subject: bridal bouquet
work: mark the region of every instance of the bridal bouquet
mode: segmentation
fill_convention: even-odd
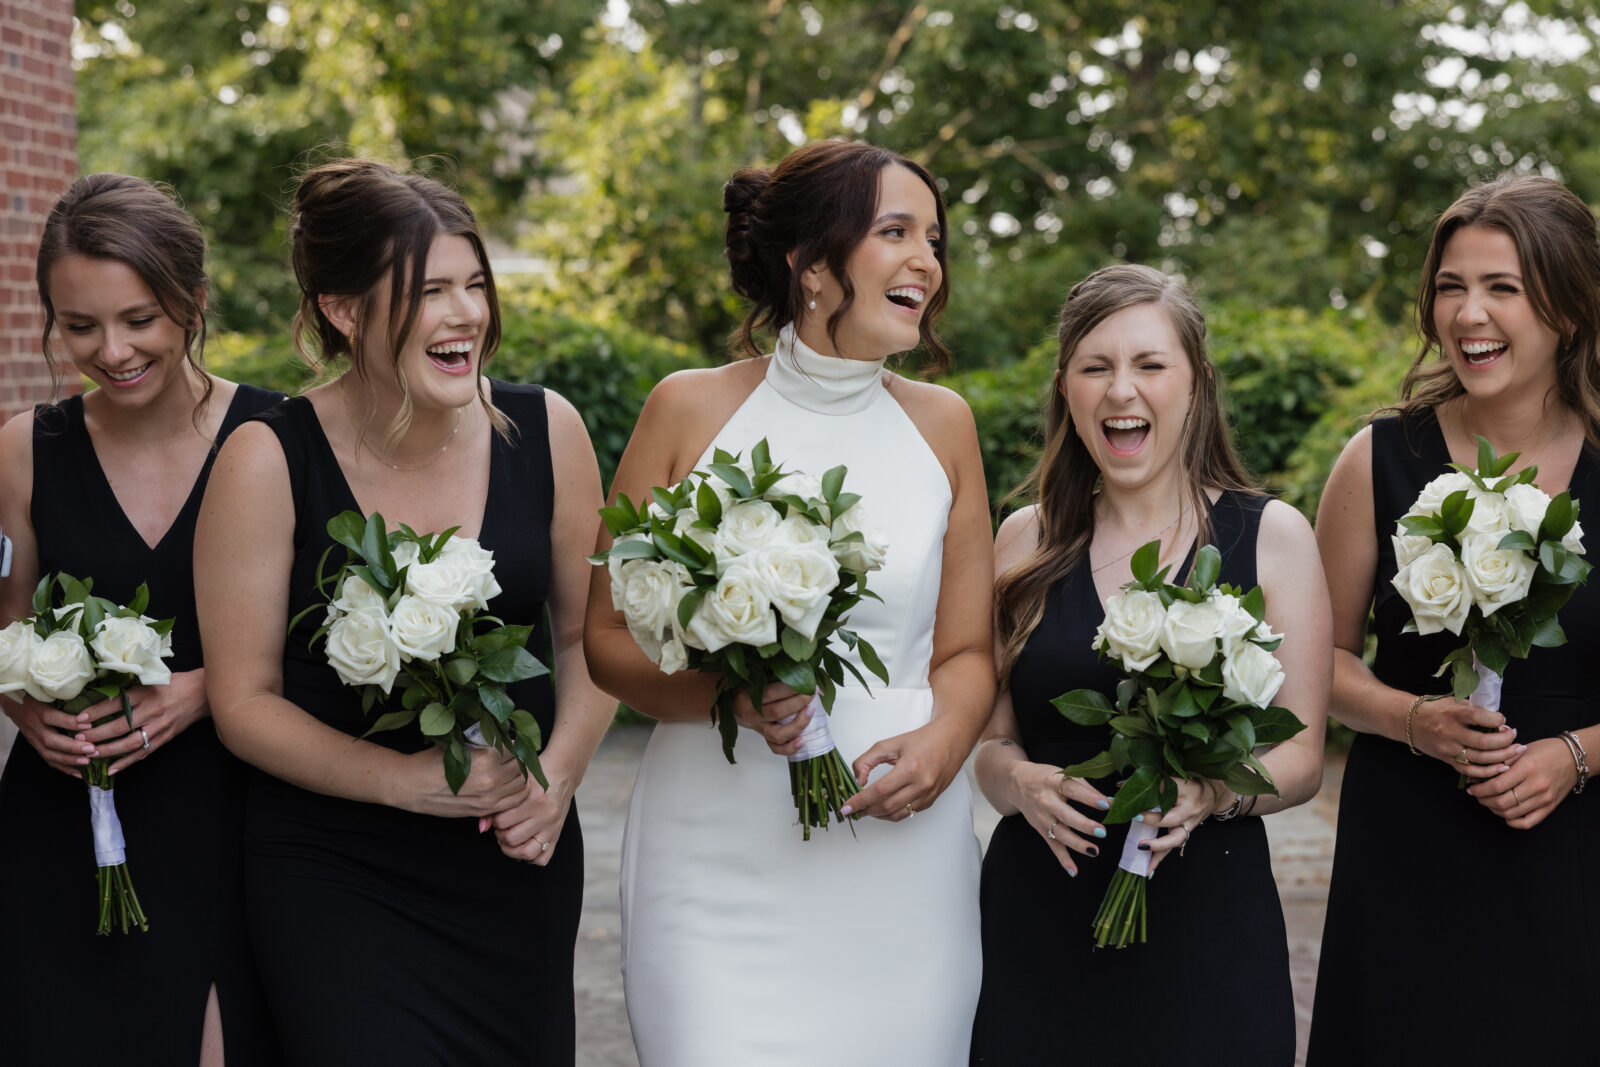
[[[506,625],[486,612],[488,601],[501,591],[493,572],[493,555],[471,538],[454,537],[455,527],[438,534],[419,534],[403,525],[391,533],[380,513],[367,518],[347,510],[328,521],[328,534],[347,551],[346,561],[331,577],[324,571],[332,545],[318,564],[317,590],[327,599],[325,620],[309,641],[325,640],[326,658],[344,683],[361,689],[362,711],[368,713],[398,685],[400,709],[383,713],[363,736],[417,723],[423,736],[442,751],[446,781],[457,793],[470,771],[472,746],[491,746],[514,757],[525,774],[547,785],[538,757],[541,735],[532,713],[515,707],[505,685],[549,672],[526,648],[533,627]]]
[[[1556,615],[1592,567],[1583,558],[1582,529],[1577,521],[1578,505],[1565,491],[1552,499],[1532,484],[1538,472],[1534,465],[1507,475],[1518,454],[1497,457],[1489,443],[1480,437],[1477,469],[1450,463],[1453,471],[1431,480],[1396,526],[1393,542],[1398,570],[1392,582],[1414,614],[1404,631],[1428,634],[1445,630],[1466,638],[1466,644],[1447,655],[1437,674],[1450,671],[1453,695],[1494,711],[1499,707],[1502,674],[1512,658],[1526,658],[1532,646],[1551,647],[1566,643]]]
[[[1283,670],[1273,653],[1282,639],[1263,622],[1265,599],[1259,586],[1242,595],[1236,587],[1216,584],[1222,561],[1215,546],[1200,547],[1186,586],[1165,584],[1167,568],[1158,569],[1160,541],[1143,545],[1131,558],[1133,580],[1108,601],[1093,647],[1128,674],[1117,686],[1115,702],[1092,690],[1074,690],[1052,701],[1065,718],[1084,727],[1109,724],[1114,734],[1109,749],[1085,762],[1063,768],[1065,777],[1097,778],[1128,771],[1102,821],[1119,824],[1154,806],[1165,812],[1177,802],[1177,779],[1217,779],[1242,796],[1276,793],[1275,783],[1253,751],[1289,738],[1305,728],[1291,711],[1271,704],[1283,680]],[[1131,824],[1122,856],[1093,925],[1097,946],[1125,947],[1133,939],[1146,940],[1146,888],[1150,855],[1137,847],[1158,833],[1153,823]]]
[[[131,603],[123,607],[91,594],[92,581],[59,574],[43,578],[33,593],[33,617],[13,622],[0,633],[0,694],[26,693],[29,697],[73,715],[103,701],[120,698],[121,709],[93,723],[97,727],[122,714],[132,729],[132,708],[126,692],[135,685],[166,685],[172,676],[162,659],[170,657],[172,619],[157,621],[142,615],[149,599],[147,586],[140,584]],[[149,922],[135,891],[126,862],[125,840],[115,806],[109,756],[91,759],[83,775],[89,790],[91,824],[99,893],[97,934],[108,935],[113,927],[112,909],[115,904],[117,925],[124,934],[133,926],[147,932]]]
[[[733,705],[742,690],[759,711],[765,686],[774,679],[814,698],[799,752],[789,757],[792,793],[805,841],[813,827],[826,828],[842,803],[861,788],[833,743],[826,717],[847,669],[865,688],[867,683],[854,664],[829,644],[832,636],[857,653],[863,665],[887,685],[889,675],[871,645],[845,626],[847,613],[865,597],[879,598],[867,588],[866,574],[883,566],[888,546],[864,515],[857,494],[843,492],[846,467],[831,468],[820,479],[773,465],[765,439],[751,449],[749,463],[718,448],[707,472],[695,471],[671,489],[652,488],[652,500],[642,511],[624,495],[600,513],[614,539],[612,548],[589,559],[609,568],[613,602],[640,648],[666,674],[689,668],[720,675],[712,716],[720,730],[724,754],[731,764],[739,727]]]

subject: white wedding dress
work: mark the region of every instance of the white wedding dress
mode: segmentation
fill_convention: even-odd
[[[707,708],[705,723],[659,723],[638,771],[624,838],[621,881],[624,977],[628,1011],[642,1067],[813,1067],[830,1062],[867,1063],[877,1067],[965,1065],[981,976],[978,892],[980,861],[966,776],[962,773],[930,809],[898,823],[869,818],[802,837],[790,794],[786,764],[752,731],[741,731],[734,766],[726,763]],[[830,729],[847,764],[876,742],[927,724],[934,708],[928,673],[951,491],[944,471],[921,434],[882,384],[883,364],[820,356],[785,329],[764,380],[717,435],[714,446],[741,453],[767,438],[774,463],[818,476],[839,463],[849,467],[845,485],[890,542],[886,565],[868,579],[884,603],[866,600],[853,611],[848,624],[875,647],[891,674],[887,688],[870,675],[871,694],[847,677],[833,707]]]

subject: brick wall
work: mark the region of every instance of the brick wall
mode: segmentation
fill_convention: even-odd
[[[0,420],[49,396],[49,374],[39,350],[40,317],[33,275],[38,239],[48,209],[76,174],[76,105],[70,46],[73,17],[73,0],[0,0],[0,205]]]

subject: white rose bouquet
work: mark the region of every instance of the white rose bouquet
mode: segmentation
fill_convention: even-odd
[[[1166,812],[1177,802],[1177,778],[1220,780],[1241,796],[1277,792],[1271,776],[1254,754],[1257,747],[1285,741],[1305,728],[1290,710],[1271,704],[1284,678],[1274,651],[1282,640],[1263,622],[1265,599],[1259,586],[1242,595],[1236,587],[1216,584],[1222,560],[1215,546],[1201,546],[1186,586],[1165,584],[1167,568],[1158,569],[1160,541],[1142,546],[1130,560],[1134,580],[1109,601],[1092,646],[1129,675],[1118,684],[1115,702],[1092,690],[1074,690],[1052,701],[1066,719],[1083,726],[1110,725],[1114,734],[1108,749],[1088,761],[1063,768],[1066,777],[1098,778],[1129,770],[1102,821],[1119,824],[1154,806]],[[1146,941],[1146,888],[1150,857],[1137,846],[1157,834],[1151,823],[1131,824],[1122,856],[1093,925],[1097,947],[1124,947],[1133,940]]]
[[[126,607],[92,595],[92,580],[58,574],[43,577],[33,594],[33,617],[13,622],[0,632],[0,695],[21,693],[73,715],[106,700],[120,698],[121,709],[93,723],[98,727],[121,714],[132,728],[132,707],[126,692],[135,685],[166,685],[172,674],[162,660],[173,655],[170,635],[174,619],[155,621],[142,614],[149,601],[148,588],[141,584]],[[125,841],[115,805],[109,757],[91,758],[83,776],[89,791],[91,825],[99,894],[97,934],[108,935],[114,923],[126,934],[132,926],[147,932],[149,921],[136,894],[127,865]]]
[[[403,524],[391,533],[380,513],[367,518],[348,510],[328,520],[327,533],[346,550],[346,562],[330,577],[325,570],[331,546],[318,565],[317,591],[327,598],[325,620],[309,641],[324,639],[327,659],[344,683],[361,689],[362,711],[367,714],[399,685],[399,708],[381,714],[364,736],[417,723],[423,736],[442,751],[447,784],[458,792],[470,771],[472,746],[492,746],[515,757],[524,774],[548,784],[538,761],[541,733],[533,714],[515,707],[505,685],[549,672],[526,648],[533,627],[509,625],[486,613],[488,601],[501,591],[493,573],[493,555],[472,538],[455,537],[455,527],[436,535],[417,533]],[[310,607],[291,621],[290,630],[305,615],[324,605]]]
[[[620,493],[617,504],[600,510],[615,544],[589,560],[609,568],[613,600],[638,645],[665,674],[688,668],[721,675],[711,716],[720,730],[724,754],[731,764],[739,727],[733,705],[742,690],[759,710],[765,685],[777,680],[814,697],[800,750],[790,758],[791,789],[805,840],[814,826],[826,829],[842,804],[860,788],[832,741],[826,718],[847,670],[866,687],[865,677],[829,643],[833,636],[858,654],[863,665],[887,685],[889,675],[871,645],[845,626],[847,613],[865,597],[880,599],[867,588],[866,573],[882,568],[888,547],[859,506],[859,495],[843,492],[846,467],[834,467],[819,478],[774,466],[765,439],[751,449],[749,464],[718,448],[707,473],[696,471],[670,489],[652,488],[652,502],[642,510]]]
[[[1500,705],[1501,676],[1512,658],[1526,658],[1532,647],[1552,647],[1566,643],[1556,615],[1579,585],[1585,581],[1592,565],[1585,560],[1577,504],[1566,491],[1552,499],[1535,486],[1536,465],[1507,475],[1519,454],[1497,457],[1488,441],[1480,437],[1477,469],[1451,463],[1453,471],[1431,480],[1396,526],[1393,542],[1398,570],[1392,582],[1414,614],[1404,631],[1430,634],[1445,630],[1466,638],[1466,644],[1447,655],[1436,674],[1450,672],[1453,695],[1495,711]]]

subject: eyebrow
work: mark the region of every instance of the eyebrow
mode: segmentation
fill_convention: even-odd
[[[891,212],[878,217],[874,222],[874,227],[893,222],[914,223],[918,221],[914,214],[907,212]],[[933,230],[939,230],[938,222],[934,222],[929,228]]]
[[[1521,276],[1512,272],[1492,272],[1480,276],[1480,280],[1490,281],[1501,280],[1510,280],[1522,284]],[[1463,276],[1454,271],[1440,270],[1436,275],[1436,279],[1464,280]]]
[[[424,285],[441,285],[448,284],[453,281],[453,277],[440,276],[425,278]],[[467,276],[467,281],[469,282],[477,278],[486,277],[486,272],[480,269]]]
[[[130,306],[115,313],[115,317],[128,317],[147,314],[158,314],[162,313],[159,303],[153,301],[143,304]],[[70,309],[63,308],[56,311],[58,318],[94,319],[90,314]]]

